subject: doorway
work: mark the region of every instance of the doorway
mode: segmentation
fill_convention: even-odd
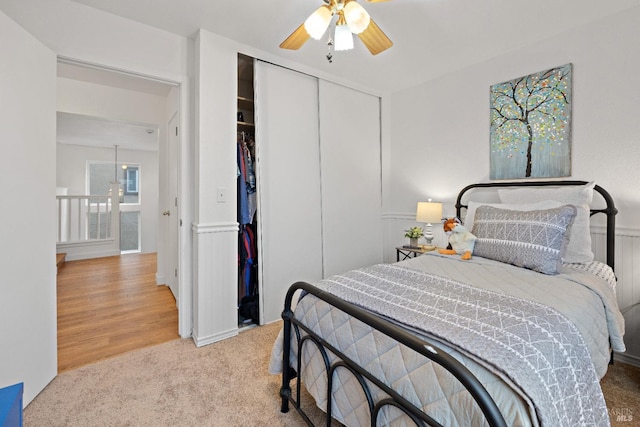
[[[112,167],[121,167],[122,183],[123,198],[133,202],[123,205],[120,224],[138,229],[134,232],[128,232],[125,240],[128,250],[145,254],[156,254],[155,283],[169,286],[179,309],[178,250],[178,219],[179,135],[175,121],[179,119],[180,89],[178,84],[86,64],[60,58],[58,62],[58,115],[75,116],[93,119],[98,125],[78,139],[72,137],[73,129],[58,129],[57,181],[73,181],[83,195],[88,187],[88,172],[79,178],[77,170],[73,173],[67,162],[75,162],[75,168],[88,170],[89,160],[110,162]],[[117,160],[100,158],[115,150],[118,154]],[[170,145],[171,125],[176,127]],[[169,210],[170,215],[161,215]]]

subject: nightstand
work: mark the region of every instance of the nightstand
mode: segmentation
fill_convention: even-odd
[[[412,248],[401,246],[396,247],[397,261],[405,260],[409,258],[414,258],[424,253],[432,251],[437,248],[432,246],[430,247],[422,246],[419,248]],[[402,255],[402,260],[401,258]]]

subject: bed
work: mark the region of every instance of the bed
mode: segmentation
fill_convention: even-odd
[[[373,425],[492,426],[609,425],[608,412],[599,384],[612,360],[612,351],[624,351],[624,321],[616,303],[614,265],[615,207],[610,194],[591,181],[538,181],[471,184],[460,191],[455,205],[458,217],[465,213],[465,224],[478,238],[471,261],[434,252],[397,263],[376,265],[334,276],[313,285],[298,281],[288,290],[283,313],[283,328],[273,348],[269,371],[282,374],[281,409],[285,413],[292,403],[308,424],[312,424],[301,407],[302,386],[327,415],[327,426],[334,419],[347,426]],[[600,214],[606,218],[606,264],[593,260],[589,222],[592,216]],[[498,202],[489,201],[491,192],[498,195]]]

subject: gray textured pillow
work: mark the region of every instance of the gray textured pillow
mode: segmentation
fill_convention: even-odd
[[[576,215],[577,209],[570,204],[553,209],[529,211],[519,211],[500,209],[488,206],[481,206],[476,210],[474,224],[472,233],[477,237],[473,254],[479,256],[534,270],[546,274],[556,274],[562,264],[562,258],[568,244],[568,232]]]

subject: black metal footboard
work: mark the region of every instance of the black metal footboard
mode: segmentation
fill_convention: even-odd
[[[378,415],[381,409],[387,406],[393,406],[402,411],[419,426],[441,426],[441,424],[378,379],[295,318],[291,309],[292,298],[298,289],[311,294],[353,317],[440,365],[453,375],[468,391],[480,408],[490,426],[506,426],[505,421],[495,403],[484,387],[467,368],[447,353],[392,323],[378,316],[304,282],[297,282],[290,287],[286,296],[284,309],[282,315],[284,322],[283,362],[282,385],[280,392],[282,403],[281,412],[288,412],[290,401],[309,425],[314,425],[301,408],[300,402],[302,346],[308,341],[317,346],[323,356],[327,377],[327,426],[331,423],[333,375],[336,369],[345,368],[353,374],[361,386],[367,399],[371,416],[371,425],[375,426]],[[297,367],[291,367],[289,362],[291,351],[291,339],[292,325],[296,334],[298,345]],[[389,397],[375,403],[366,380],[374,384],[386,393]],[[290,383],[297,373],[296,397],[292,396]],[[333,353],[337,358],[331,365],[327,351]],[[308,335],[301,336],[300,328]]]

